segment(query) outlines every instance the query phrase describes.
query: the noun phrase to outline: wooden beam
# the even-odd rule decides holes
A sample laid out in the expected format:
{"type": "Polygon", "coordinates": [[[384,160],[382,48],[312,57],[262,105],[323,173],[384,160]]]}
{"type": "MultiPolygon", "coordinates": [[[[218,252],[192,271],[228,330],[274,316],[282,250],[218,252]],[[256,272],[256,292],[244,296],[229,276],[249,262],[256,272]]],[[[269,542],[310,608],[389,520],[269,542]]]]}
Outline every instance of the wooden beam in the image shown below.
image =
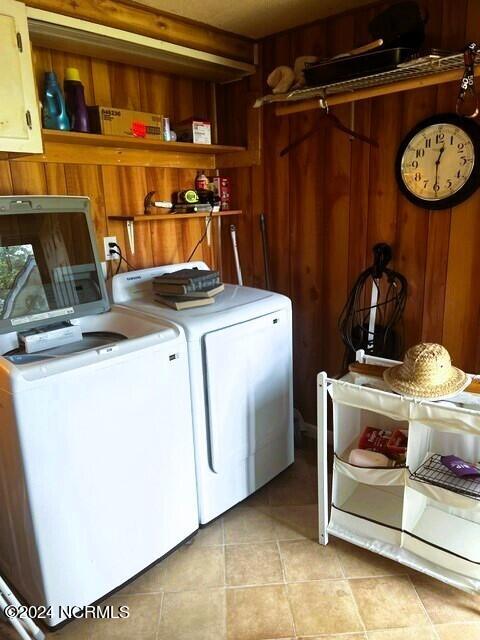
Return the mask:
{"type": "Polygon", "coordinates": [[[254,44],[253,40],[217,29],[206,24],[201,24],[158,11],[154,9],[124,0],[25,0],[28,6],[94,22],[100,24],[132,32],[200,50],[218,54],[234,59],[254,63],[254,44]]]}
{"type": "Polygon", "coordinates": [[[216,168],[235,168],[253,166],[261,164],[262,155],[263,125],[263,114],[261,109],[254,109],[252,106],[259,94],[250,93],[247,100],[248,105],[247,118],[247,149],[242,151],[237,151],[223,154],[216,159],[216,168]]]}

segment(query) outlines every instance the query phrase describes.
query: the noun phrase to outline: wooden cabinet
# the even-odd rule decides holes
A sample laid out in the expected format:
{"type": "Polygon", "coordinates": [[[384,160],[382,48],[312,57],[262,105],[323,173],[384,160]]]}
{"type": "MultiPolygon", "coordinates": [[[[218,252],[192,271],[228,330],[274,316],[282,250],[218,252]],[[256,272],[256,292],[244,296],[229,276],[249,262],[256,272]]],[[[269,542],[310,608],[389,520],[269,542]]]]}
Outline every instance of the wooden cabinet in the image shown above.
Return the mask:
{"type": "Polygon", "coordinates": [[[0,58],[2,65],[0,76],[0,151],[18,153],[39,153],[43,152],[38,99],[36,93],[27,23],[26,8],[24,4],[13,0],[2,0],[0,7],[0,58]]]}

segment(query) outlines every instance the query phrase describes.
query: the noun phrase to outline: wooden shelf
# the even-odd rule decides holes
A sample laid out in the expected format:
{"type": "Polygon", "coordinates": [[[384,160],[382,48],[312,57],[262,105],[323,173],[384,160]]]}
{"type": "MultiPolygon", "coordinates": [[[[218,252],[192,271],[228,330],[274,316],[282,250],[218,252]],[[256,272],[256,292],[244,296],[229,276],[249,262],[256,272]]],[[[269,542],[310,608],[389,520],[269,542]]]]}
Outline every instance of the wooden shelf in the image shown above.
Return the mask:
{"type": "MultiPolygon", "coordinates": [[[[298,90],[282,96],[268,96],[262,100],[258,101],[256,106],[272,102],[276,104],[276,115],[281,116],[293,114],[319,108],[319,100],[322,96],[327,102],[329,106],[339,105],[386,95],[460,80],[463,74],[463,54],[456,54],[434,62],[416,66],[399,68],[379,74],[308,89],[298,90]]],[[[475,69],[475,76],[480,75],[480,69],[477,65],[475,69]]]]}
{"type": "Polygon", "coordinates": [[[179,142],[172,142],[123,136],[116,136],[47,130],[43,130],[44,153],[19,157],[10,157],[11,161],[60,163],[71,164],[158,167],[215,169],[217,156],[233,157],[246,151],[244,146],[209,145],[179,142]]]}
{"type": "Polygon", "coordinates": [[[149,215],[149,214],[134,216],[119,215],[117,216],[107,216],[111,220],[139,223],[137,222],[147,222],[163,220],[168,220],[172,221],[177,219],[198,218],[218,217],[239,215],[243,214],[241,210],[231,210],[227,211],[215,212],[211,214],[208,212],[182,213],[154,214],[149,215]]]}
{"type": "Polygon", "coordinates": [[[246,147],[238,146],[234,146],[207,144],[197,144],[185,142],[166,142],[162,140],[123,136],[86,133],[81,133],[69,131],[60,131],[43,129],[42,134],[44,142],[62,143],[69,144],[90,146],[111,147],[125,149],[147,149],[153,151],[187,152],[192,153],[215,154],[228,153],[238,151],[244,151],[246,147]]]}
{"type": "Polygon", "coordinates": [[[150,214],[127,216],[129,215],[116,215],[108,216],[108,220],[125,223],[130,251],[133,255],[135,252],[135,223],[141,223],[159,221],[174,221],[180,219],[190,219],[199,218],[206,221],[211,217],[216,218],[220,228],[222,216],[237,216],[242,214],[242,210],[230,210],[211,213],[209,212],[184,213],[174,214],[170,213],[166,214],[150,214]]]}

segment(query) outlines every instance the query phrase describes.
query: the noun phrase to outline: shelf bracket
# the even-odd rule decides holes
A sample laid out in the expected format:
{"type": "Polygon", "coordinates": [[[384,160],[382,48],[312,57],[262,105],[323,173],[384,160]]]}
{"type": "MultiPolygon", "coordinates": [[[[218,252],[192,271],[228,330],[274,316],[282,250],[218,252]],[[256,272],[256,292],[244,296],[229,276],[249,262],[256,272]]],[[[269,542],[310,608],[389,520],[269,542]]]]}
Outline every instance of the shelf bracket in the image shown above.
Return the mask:
{"type": "Polygon", "coordinates": [[[130,251],[132,255],[135,253],[135,244],[134,225],[134,221],[132,220],[127,220],[126,223],[127,233],[130,251]]]}

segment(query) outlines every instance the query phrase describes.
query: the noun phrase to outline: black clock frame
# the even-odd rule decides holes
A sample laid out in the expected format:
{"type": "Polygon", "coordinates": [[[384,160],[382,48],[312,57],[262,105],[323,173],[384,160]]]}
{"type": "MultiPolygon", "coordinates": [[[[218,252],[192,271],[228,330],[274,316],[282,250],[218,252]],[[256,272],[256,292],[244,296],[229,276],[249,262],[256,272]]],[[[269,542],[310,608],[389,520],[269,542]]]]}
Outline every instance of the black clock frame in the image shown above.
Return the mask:
{"type": "Polygon", "coordinates": [[[400,190],[407,199],[419,207],[434,210],[441,210],[450,208],[463,202],[471,196],[480,185],[480,127],[476,122],[453,113],[445,113],[432,116],[418,123],[406,136],[401,143],[397,153],[395,168],[396,177],[400,190]],[[450,196],[436,200],[429,200],[423,199],[413,194],[404,183],[401,170],[402,158],[413,137],[428,126],[444,123],[456,126],[464,131],[471,139],[474,149],[474,165],[467,181],[458,191],[450,196]]]}

